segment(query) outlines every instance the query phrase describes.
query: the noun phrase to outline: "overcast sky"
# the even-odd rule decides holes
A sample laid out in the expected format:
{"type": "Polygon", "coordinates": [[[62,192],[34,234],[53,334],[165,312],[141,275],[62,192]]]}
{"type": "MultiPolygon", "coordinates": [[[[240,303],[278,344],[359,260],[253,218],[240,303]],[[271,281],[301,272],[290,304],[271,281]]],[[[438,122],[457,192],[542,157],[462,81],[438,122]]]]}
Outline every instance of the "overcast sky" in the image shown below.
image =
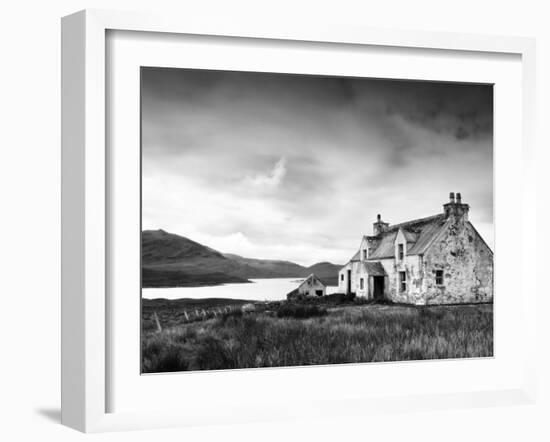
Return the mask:
{"type": "Polygon", "coordinates": [[[493,209],[492,205],[493,159],[493,98],[491,86],[442,83],[175,69],[143,68],[142,75],[143,229],[165,229],[218,250],[248,257],[289,260],[307,265],[322,261],[344,264],[357,249],[363,234],[370,234],[377,214],[391,224],[440,213],[450,191],[462,193],[463,201],[470,204],[470,219],[489,245],[493,248],[493,209]]]}

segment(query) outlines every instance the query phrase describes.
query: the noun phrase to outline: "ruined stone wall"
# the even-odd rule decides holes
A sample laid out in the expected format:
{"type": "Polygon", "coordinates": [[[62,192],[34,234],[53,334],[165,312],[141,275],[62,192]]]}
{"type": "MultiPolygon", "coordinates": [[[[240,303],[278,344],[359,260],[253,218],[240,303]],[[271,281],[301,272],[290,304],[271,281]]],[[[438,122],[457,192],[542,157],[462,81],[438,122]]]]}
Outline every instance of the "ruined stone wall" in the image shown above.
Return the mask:
{"type": "Polygon", "coordinates": [[[493,257],[491,251],[469,222],[464,219],[458,219],[446,227],[444,232],[428,250],[424,256],[422,264],[424,277],[422,287],[426,304],[474,303],[485,302],[493,302],[493,257]],[[443,270],[443,285],[436,285],[436,270],[443,270]]]}
{"type": "Polygon", "coordinates": [[[316,279],[312,280],[308,280],[301,284],[298,289],[299,294],[305,296],[309,296],[313,297],[317,295],[316,291],[321,290],[323,295],[327,294],[326,293],[325,287],[319,280],[316,279]]]}
{"type": "Polygon", "coordinates": [[[406,256],[403,261],[397,261],[393,259],[382,260],[381,262],[388,276],[386,284],[386,291],[385,296],[394,302],[414,304],[424,304],[425,300],[422,288],[423,272],[421,256],[416,255],[406,256]],[[403,292],[400,289],[399,271],[406,272],[407,282],[407,290],[403,292]]]}

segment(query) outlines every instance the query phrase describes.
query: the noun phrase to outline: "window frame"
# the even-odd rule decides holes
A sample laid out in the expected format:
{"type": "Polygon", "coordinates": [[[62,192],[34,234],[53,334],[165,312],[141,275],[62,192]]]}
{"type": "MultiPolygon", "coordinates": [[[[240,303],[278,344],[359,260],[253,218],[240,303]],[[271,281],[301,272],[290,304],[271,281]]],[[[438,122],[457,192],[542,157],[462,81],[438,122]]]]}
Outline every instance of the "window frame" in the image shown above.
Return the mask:
{"type": "Polygon", "coordinates": [[[405,271],[399,271],[399,291],[402,293],[407,291],[407,276],[405,271]]]}
{"type": "Polygon", "coordinates": [[[444,271],[439,269],[435,269],[434,272],[435,284],[438,286],[443,286],[445,278],[444,277],[444,271]],[[440,282],[438,282],[438,279],[440,279],[440,282]],[[440,276],[437,275],[440,274],[440,276]]]}
{"type": "Polygon", "coordinates": [[[399,261],[403,261],[404,260],[405,252],[405,248],[403,243],[399,243],[397,248],[398,250],[397,256],[399,261]]]}

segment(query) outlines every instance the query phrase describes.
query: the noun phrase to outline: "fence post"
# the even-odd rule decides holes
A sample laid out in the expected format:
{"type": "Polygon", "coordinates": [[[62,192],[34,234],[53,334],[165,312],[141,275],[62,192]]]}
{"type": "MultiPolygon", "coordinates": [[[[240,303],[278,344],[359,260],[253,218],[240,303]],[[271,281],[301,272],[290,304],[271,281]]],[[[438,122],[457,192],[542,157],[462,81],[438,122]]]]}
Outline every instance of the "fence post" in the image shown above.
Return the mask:
{"type": "Polygon", "coordinates": [[[162,332],[162,327],[161,325],[157,314],[156,311],[153,314],[154,319],[156,323],[157,328],[157,332],[162,332]]]}

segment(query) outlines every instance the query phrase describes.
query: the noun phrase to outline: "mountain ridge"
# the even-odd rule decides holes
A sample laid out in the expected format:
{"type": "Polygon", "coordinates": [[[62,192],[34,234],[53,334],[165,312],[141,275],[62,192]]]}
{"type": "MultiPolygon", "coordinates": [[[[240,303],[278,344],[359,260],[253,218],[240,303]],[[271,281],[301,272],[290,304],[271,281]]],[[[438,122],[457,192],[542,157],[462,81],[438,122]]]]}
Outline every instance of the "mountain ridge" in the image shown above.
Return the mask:
{"type": "Polygon", "coordinates": [[[142,287],[191,287],[239,282],[245,283],[252,279],[294,277],[306,277],[313,272],[327,284],[336,285],[339,266],[326,261],[320,262],[307,267],[285,260],[276,260],[249,258],[230,253],[223,253],[185,237],[159,229],[142,231],[142,287]]]}

